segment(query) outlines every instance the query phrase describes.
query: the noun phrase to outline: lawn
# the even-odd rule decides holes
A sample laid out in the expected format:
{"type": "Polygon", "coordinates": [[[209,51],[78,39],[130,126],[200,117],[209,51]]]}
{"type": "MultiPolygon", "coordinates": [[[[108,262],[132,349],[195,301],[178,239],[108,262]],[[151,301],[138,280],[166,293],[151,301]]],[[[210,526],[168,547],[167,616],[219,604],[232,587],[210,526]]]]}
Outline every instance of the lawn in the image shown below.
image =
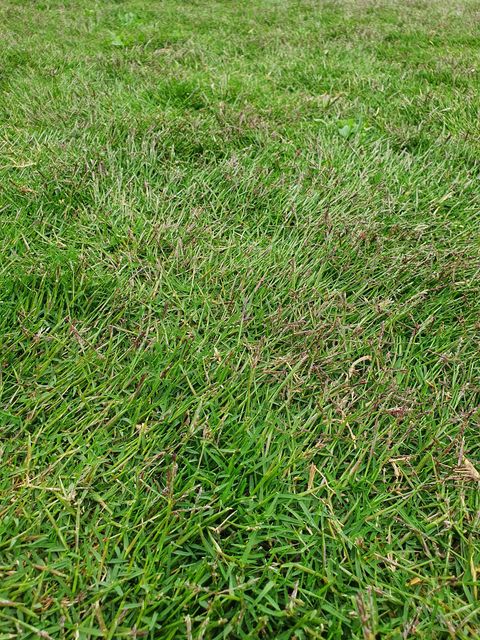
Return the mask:
{"type": "Polygon", "coordinates": [[[187,639],[472,639],[480,637],[480,180],[480,2],[476,0],[37,0],[0,0],[0,639],[187,639]]]}

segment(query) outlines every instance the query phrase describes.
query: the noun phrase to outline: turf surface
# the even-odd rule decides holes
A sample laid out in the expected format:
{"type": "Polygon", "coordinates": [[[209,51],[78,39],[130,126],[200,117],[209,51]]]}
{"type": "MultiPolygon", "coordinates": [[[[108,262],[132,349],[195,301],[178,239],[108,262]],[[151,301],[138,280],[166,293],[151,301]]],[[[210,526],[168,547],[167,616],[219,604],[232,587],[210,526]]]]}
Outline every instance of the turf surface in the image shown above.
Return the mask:
{"type": "Polygon", "coordinates": [[[479,142],[480,2],[467,0],[322,2],[313,0],[181,1],[0,0],[0,283],[1,394],[0,399],[0,638],[306,639],[311,638],[479,638],[480,323],[479,142]]]}

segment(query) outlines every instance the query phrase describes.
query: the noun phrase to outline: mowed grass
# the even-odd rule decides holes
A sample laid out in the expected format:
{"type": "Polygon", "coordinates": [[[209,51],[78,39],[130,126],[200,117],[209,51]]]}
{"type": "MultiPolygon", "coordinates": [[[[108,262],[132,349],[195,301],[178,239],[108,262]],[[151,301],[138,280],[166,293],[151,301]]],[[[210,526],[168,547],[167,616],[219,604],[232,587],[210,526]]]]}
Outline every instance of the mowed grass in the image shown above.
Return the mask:
{"type": "Polygon", "coordinates": [[[327,2],[309,0],[185,1],[0,0],[1,241],[0,562],[0,638],[329,639],[479,638],[480,515],[480,252],[479,211],[480,3],[467,0],[327,2]]]}

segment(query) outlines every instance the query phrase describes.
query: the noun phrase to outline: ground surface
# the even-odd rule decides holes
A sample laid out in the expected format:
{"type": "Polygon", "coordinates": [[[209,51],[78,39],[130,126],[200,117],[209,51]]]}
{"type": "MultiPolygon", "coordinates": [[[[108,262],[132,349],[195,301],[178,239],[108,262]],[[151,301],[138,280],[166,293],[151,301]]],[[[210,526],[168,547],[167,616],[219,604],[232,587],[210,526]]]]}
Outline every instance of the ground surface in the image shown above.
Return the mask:
{"type": "Polygon", "coordinates": [[[307,0],[99,2],[0,0],[1,241],[0,560],[0,638],[411,638],[476,638],[479,634],[479,344],[480,326],[479,137],[479,2],[315,2],[307,0]]]}

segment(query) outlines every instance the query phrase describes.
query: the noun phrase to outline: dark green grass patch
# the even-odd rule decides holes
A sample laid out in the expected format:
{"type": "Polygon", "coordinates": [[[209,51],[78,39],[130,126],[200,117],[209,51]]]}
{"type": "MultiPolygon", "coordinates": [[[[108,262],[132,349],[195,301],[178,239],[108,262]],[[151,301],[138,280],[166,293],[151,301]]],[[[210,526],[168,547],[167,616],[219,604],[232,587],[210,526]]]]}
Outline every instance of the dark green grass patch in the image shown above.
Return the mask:
{"type": "Polygon", "coordinates": [[[480,297],[478,93],[479,89],[479,2],[296,2],[46,1],[0,0],[0,497],[0,638],[270,638],[303,640],[309,638],[475,638],[479,637],[480,297]]]}

